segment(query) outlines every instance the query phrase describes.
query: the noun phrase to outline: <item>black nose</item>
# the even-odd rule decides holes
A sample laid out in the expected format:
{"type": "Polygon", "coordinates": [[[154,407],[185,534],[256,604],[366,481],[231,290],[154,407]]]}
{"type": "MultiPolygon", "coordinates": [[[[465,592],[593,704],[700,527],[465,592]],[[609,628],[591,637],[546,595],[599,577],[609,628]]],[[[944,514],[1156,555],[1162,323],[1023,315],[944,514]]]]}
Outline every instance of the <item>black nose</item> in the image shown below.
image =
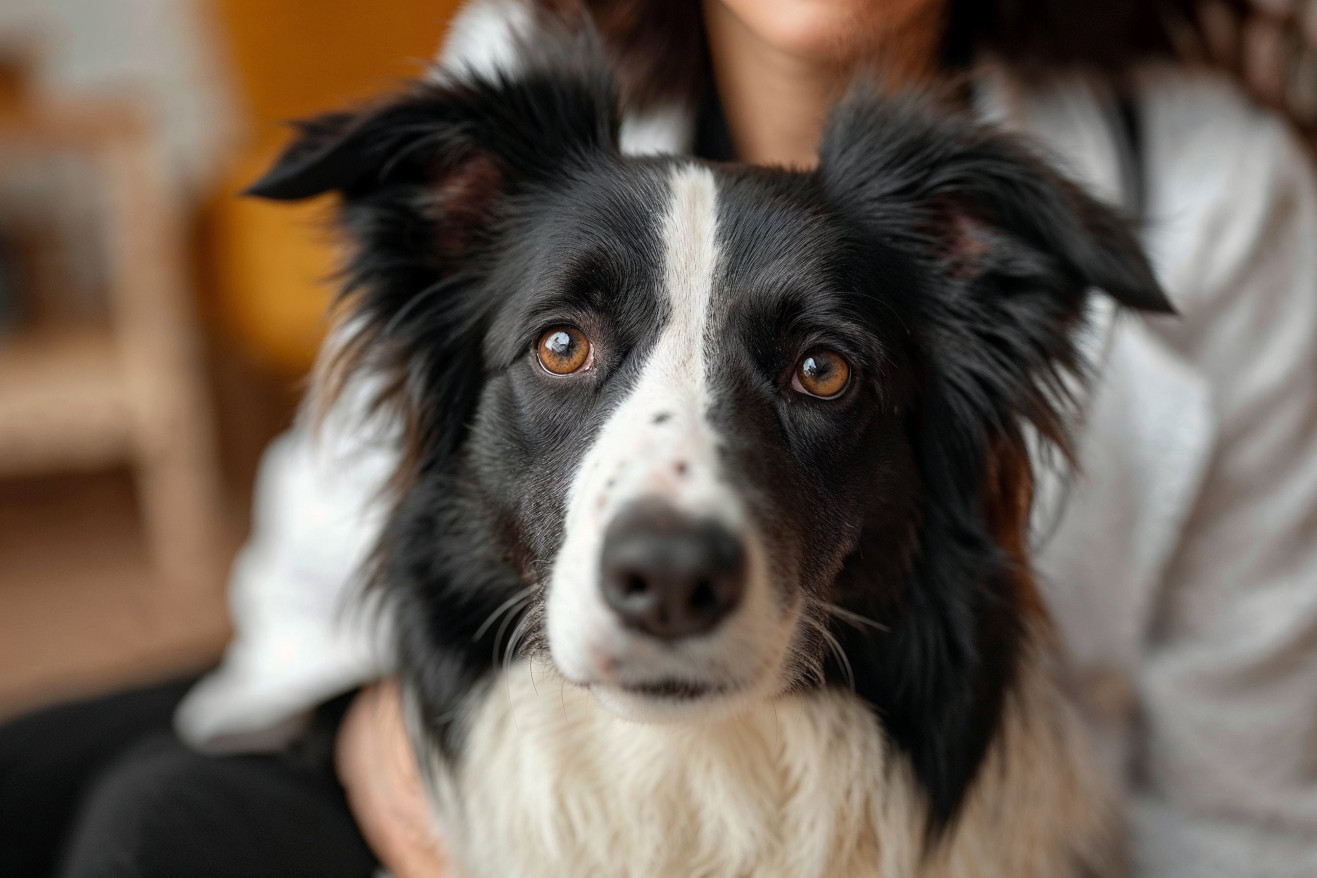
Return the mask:
{"type": "Polygon", "coordinates": [[[659,501],[643,501],[624,509],[606,531],[602,551],[602,586],[606,602],[628,626],[659,638],[674,639],[711,630],[737,606],[745,590],[744,555],[739,539],[714,522],[692,520],[659,501]]]}

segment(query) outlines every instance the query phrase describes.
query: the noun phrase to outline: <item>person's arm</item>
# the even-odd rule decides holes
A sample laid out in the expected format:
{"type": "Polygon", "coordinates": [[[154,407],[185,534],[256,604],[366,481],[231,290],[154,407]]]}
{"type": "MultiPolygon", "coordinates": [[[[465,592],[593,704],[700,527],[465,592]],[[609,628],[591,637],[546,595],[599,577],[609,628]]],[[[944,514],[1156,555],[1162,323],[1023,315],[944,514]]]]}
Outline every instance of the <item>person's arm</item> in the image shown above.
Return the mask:
{"type": "Polygon", "coordinates": [[[341,422],[315,436],[308,426],[298,425],[276,438],[265,451],[256,482],[252,530],[232,569],[228,587],[234,634],[220,666],[205,676],[181,703],[174,726],[187,744],[207,752],[278,751],[299,735],[316,705],[387,673],[389,662],[385,633],[378,628],[379,616],[362,600],[358,572],[366,560],[383,520],[382,487],[396,466],[397,454],[388,442],[377,440],[369,424],[354,432],[360,401],[351,399],[336,416],[341,422]]]}
{"type": "Polygon", "coordinates": [[[1166,284],[1181,311],[1181,318],[1158,323],[1156,333],[1209,383],[1217,435],[1202,486],[1164,573],[1139,677],[1144,733],[1135,832],[1142,874],[1165,876],[1241,875],[1281,876],[1317,874],[1317,179],[1310,155],[1276,118],[1197,88],[1154,89],[1144,118],[1149,148],[1151,242],[1166,284]]]}
{"type": "Polygon", "coordinates": [[[336,742],[335,765],[357,825],[377,858],[394,878],[441,878],[446,872],[442,846],[431,817],[413,749],[404,729],[398,683],[392,680],[368,686],[356,696],[341,725],[336,742]]]}

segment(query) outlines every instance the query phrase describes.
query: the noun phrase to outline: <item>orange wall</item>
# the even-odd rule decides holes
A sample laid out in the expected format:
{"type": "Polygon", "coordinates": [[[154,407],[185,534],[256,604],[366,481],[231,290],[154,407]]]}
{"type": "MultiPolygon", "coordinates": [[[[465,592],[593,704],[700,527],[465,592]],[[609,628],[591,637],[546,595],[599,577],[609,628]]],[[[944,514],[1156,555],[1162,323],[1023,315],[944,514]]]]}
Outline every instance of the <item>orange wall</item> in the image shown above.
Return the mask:
{"type": "Polygon", "coordinates": [[[208,242],[215,266],[216,313],[225,329],[255,358],[293,378],[306,371],[323,334],[331,286],[325,282],[335,268],[331,234],[325,228],[326,200],[302,205],[274,205],[233,197],[244,185],[257,177],[287,136],[286,120],[357,102],[397,87],[399,81],[420,74],[440,43],[445,24],[458,0],[210,0],[240,91],[240,106],[246,111],[250,140],[210,208],[212,239],[208,242]]]}
{"type": "Polygon", "coordinates": [[[420,74],[440,43],[444,25],[457,4],[456,0],[212,0],[258,141],[265,142],[284,120],[313,113],[386,90],[403,78],[420,74]]]}

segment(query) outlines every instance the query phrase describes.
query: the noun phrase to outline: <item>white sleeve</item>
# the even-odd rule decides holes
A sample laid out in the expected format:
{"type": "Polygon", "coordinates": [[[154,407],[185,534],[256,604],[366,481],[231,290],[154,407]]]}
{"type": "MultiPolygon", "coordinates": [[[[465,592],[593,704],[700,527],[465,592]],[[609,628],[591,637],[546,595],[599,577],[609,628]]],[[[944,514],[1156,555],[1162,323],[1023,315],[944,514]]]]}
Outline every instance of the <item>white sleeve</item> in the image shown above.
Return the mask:
{"type": "Polygon", "coordinates": [[[1217,83],[1169,80],[1149,89],[1143,110],[1149,175],[1150,249],[1181,316],[1152,323],[1153,333],[1207,381],[1216,437],[1200,488],[1154,598],[1137,679],[1141,706],[1135,835],[1138,874],[1154,876],[1281,878],[1317,875],[1317,182],[1311,157],[1279,119],[1247,105],[1217,83]]]}
{"type": "Polygon", "coordinates": [[[277,438],[265,452],[257,479],[252,532],[233,567],[228,590],[234,634],[220,666],[198,683],[181,704],[174,721],[179,735],[191,745],[206,750],[260,750],[281,747],[299,731],[310,710],[321,702],[387,672],[385,620],[363,593],[358,575],[379,533],[384,514],[382,491],[397,462],[392,443],[378,438],[369,442],[356,439],[344,410],[353,408],[351,396],[343,398],[337,414],[345,429],[336,431],[332,420],[319,435],[300,425],[277,438]]]}

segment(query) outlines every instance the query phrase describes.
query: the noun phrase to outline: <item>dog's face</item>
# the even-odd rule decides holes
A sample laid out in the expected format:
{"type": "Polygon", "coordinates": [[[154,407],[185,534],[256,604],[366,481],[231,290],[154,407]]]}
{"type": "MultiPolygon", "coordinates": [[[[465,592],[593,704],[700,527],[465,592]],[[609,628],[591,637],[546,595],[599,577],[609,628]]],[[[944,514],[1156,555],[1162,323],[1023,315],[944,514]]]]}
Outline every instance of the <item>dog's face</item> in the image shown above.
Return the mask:
{"type": "Polygon", "coordinates": [[[528,67],[516,80],[430,83],[378,110],[315,121],[254,191],[281,199],[339,190],[355,249],[349,365],[382,376],[386,400],[404,418],[412,467],[382,547],[384,584],[396,598],[405,672],[439,726],[449,725],[460,697],[518,649],[540,655],[618,714],[648,720],[699,719],[800,687],[840,682],[873,703],[929,788],[936,811],[950,811],[978,761],[1009,680],[1028,598],[1021,577],[1029,473],[1022,424],[1058,439],[1058,375],[1075,364],[1069,337],[1091,285],[1139,308],[1167,307],[1135,242],[1116,218],[1009,140],[929,111],[860,96],[832,115],[817,171],[805,173],[619,155],[615,104],[608,79],[578,59],[528,67]]]}
{"type": "Polygon", "coordinates": [[[471,472],[506,524],[525,581],[542,586],[544,641],[558,671],[625,715],[652,719],[696,715],[818,678],[818,639],[836,575],[868,522],[901,543],[909,540],[918,478],[900,417],[908,368],[901,326],[886,307],[884,287],[915,283],[915,269],[892,254],[881,277],[859,288],[844,225],[828,210],[815,177],[666,160],[635,162],[612,156],[565,175],[518,216],[520,227],[490,275],[500,300],[483,338],[484,362],[494,365],[482,387],[466,449],[471,472]]]}

